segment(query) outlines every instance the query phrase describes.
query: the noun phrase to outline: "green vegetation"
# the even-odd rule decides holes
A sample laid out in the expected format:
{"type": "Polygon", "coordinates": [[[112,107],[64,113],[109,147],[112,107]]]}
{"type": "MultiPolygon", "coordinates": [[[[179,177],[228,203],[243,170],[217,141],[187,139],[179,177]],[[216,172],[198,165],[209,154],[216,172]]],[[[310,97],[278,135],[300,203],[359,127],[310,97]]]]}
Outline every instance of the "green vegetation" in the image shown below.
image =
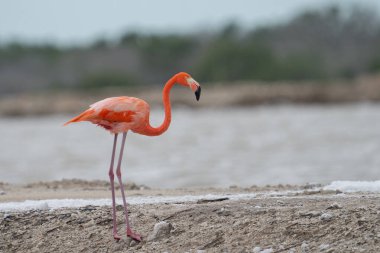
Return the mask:
{"type": "Polygon", "coordinates": [[[58,58],[63,52],[59,49],[53,45],[48,44],[44,45],[32,46],[14,42],[9,44],[2,47],[0,47],[0,61],[12,60],[16,60],[26,56],[34,55],[38,56],[42,56],[44,58],[48,60],[53,60],[58,58]]]}
{"type": "MultiPolygon", "coordinates": [[[[167,34],[143,34],[135,32],[127,32],[114,42],[101,37],[88,47],[76,48],[61,48],[51,45],[41,45],[35,46],[13,43],[0,47],[0,66],[11,66],[13,73],[18,75],[15,79],[29,80],[28,85],[45,87],[57,83],[65,87],[97,88],[97,87],[141,85],[161,83],[177,71],[189,71],[201,82],[252,80],[274,81],[283,80],[326,80],[340,78],[353,78],[363,74],[380,72],[380,22],[377,14],[370,9],[362,7],[354,7],[350,9],[342,9],[333,7],[301,13],[285,24],[271,25],[250,30],[241,30],[237,24],[230,24],[214,34],[193,34],[189,35],[167,34]]],[[[0,67],[0,92],[5,81],[1,78],[2,72],[0,67]]],[[[18,88],[22,89],[24,83],[20,82],[18,88]]]]}
{"type": "Polygon", "coordinates": [[[121,46],[134,48],[139,54],[144,65],[145,66],[154,71],[172,71],[177,68],[177,64],[190,56],[196,45],[196,41],[190,36],[169,35],[150,35],[146,36],[133,33],[122,36],[120,44],[121,46]]]}
{"type": "Polygon", "coordinates": [[[136,78],[133,77],[124,73],[112,72],[104,72],[102,73],[96,73],[84,76],[85,77],[81,79],[78,84],[79,88],[90,89],[102,88],[107,87],[132,87],[138,85],[139,83],[136,78]]]}

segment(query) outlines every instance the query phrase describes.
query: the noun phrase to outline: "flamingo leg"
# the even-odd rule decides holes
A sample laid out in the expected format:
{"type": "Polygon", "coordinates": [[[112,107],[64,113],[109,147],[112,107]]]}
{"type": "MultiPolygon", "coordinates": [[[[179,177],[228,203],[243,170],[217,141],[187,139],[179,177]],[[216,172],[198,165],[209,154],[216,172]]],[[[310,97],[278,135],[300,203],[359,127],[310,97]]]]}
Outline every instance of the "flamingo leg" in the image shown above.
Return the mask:
{"type": "Polygon", "coordinates": [[[118,163],[116,173],[119,183],[123,200],[124,210],[125,213],[126,229],[127,236],[137,241],[141,241],[141,236],[138,234],[133,232],[130,227],[129,219],[128,214],[127,203],[125,197],[124,188],[121,177],[121,164],[124,148],[126,137],[127,133],[125,132],[124,131],[122,141],[118,163]]]}
{"type": "Polygon", "coordinates": [[[113,233],[114,239],[118,240],[121,238],[117,233],[117,226],[116,213],[115,198],[114,179],[114,175],[113,171],[114,163],[115,152],[117,141],[118,134],[115,134],[114,136],[114,140],[112,152],[111,162],[109,170],[109,175],[111,187],[112,197],[112,207],[113,225],[113,233]]]}

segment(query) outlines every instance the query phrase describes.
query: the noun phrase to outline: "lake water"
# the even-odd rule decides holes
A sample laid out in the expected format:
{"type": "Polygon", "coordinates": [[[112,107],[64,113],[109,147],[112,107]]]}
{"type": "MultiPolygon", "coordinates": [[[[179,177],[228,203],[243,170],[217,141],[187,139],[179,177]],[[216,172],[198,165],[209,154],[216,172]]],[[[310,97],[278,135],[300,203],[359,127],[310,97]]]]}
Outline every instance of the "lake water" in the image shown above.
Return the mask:
{"type": "MultiPolygon", "coordinates": [[[[380,178],[380,104],[352,104],[335,106],[265,106],[246,108],[196,110],[181,108],[174,110],[172,124],[166,133],[158,137],[148,137],[130,133],[127,138],[123,168],[123,179],[154,187],[168,188],[192,186],[225,186],[236,185],[245,186],[284,183],[297,184],[309,182],[326,183],[335,180],[374,180],[380,178]]],[[[21,118],[0,118],[0,181],[19,183],[38,181],[56,180],[64,178],[99,179],[108,180],[108,172],[113,136],[95,125],[85,122],[62,127],[62,124],[74,115],[58,115],[54,116],[21,118]]],[[[163,115],[162,110],[152,111],[154,125],[161,123],[163,115]]]]}

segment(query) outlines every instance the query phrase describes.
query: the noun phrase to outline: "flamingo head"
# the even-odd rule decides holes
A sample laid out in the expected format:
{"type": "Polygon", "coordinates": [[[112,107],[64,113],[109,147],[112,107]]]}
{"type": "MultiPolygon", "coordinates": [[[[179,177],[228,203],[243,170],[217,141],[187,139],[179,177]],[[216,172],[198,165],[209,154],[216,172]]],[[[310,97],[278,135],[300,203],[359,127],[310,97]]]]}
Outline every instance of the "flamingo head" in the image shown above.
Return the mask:
{"type": "Polygon", "coordinates": [[[180,72],[175,76],[176,78],[176,82],[186,87],[189,87],[195,94],[197,101],[199,100],[201,93],[201,87],[198,82],[193,79],[189,74],[184,72],[180,72]]]}

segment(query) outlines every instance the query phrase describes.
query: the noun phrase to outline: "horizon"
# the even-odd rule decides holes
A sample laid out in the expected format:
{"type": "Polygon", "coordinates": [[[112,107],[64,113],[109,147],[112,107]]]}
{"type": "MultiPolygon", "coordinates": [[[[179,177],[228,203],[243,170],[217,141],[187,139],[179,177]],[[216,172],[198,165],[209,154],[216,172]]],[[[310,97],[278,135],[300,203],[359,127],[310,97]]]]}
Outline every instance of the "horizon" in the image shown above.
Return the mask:
{"type": "Polygon", "coordinates": [[[75,3],[71,0],[63,2],[53,2],[46,0],[39,0],[31,2],[16,1],[8,2],[0,2],[4,6],[0,10],[0,44],[6,44],[14,42],[20,42],[30,44],[54,44],[60,46],[86,46],[99,39],[114,40],[124,33],[129,32],[135,32],[151,34],[163,34],[168,33],[185,34],[206,31],[214,31],[232,22],[236,23],[244,29],[253,29],[263,25],[280,24],[289,20],[303,11],[335,5],[343,7],[356,5],[368,7],[376,11],[380,11],[380,2],[373,0],[353,0],[343,3],[339,1],[317,0],[308,1],[302,0],[289,0],[279,5],[273,0],[265,2],[257,1],[237,0],[233,2],[211,2],[213,14],[210,18],[210,8],[198,8],[202,5],[200,0],[192,1],[192,4],[182,2],[180,7],[174,0],[168,0],[158,3],[152,3],[145,0],[138,3],[129,3],[117,1],[107,2],[93,2],[88,0],[75,3]],[[185,8],[186,12],[177,11],[178,8],[185,8]],[[130,12],[127,8],[128,4],[133,5],[130,12]],[[253,15],[252,9],[260,9],[253,15]],[[18,12],[24,16],[13,15],[18,12]],[[88,6],[93,6],[90,12],[88,6]],[[99,18],[102,14],[104,18],[99,18]]]}

